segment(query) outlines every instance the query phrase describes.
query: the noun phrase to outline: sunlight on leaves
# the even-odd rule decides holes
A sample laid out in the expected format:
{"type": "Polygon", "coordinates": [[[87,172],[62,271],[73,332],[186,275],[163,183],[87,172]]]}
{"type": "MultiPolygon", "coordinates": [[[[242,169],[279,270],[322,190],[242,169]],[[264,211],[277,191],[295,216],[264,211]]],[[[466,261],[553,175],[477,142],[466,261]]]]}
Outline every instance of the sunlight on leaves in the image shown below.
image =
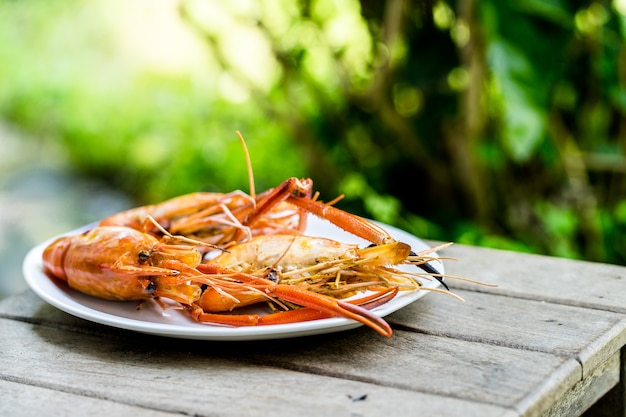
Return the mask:
{"type": "Polygon", "coordinates": [[[456,18],[454,11],[450,7],[445,1],[439,0],[435,4],[432,10],[433,19],[435,24],[438,28],[443,30],[452,28],[454,26],[456,18]]]}
{"type": "Polygon", "coordinates": [[[529,95],[527,87],[532,81],[535,76],[532,66],[525,56],[518,50],[507,42],[502,40],[492,42],[489,47],[488,54],[494,73],[494,79],[503,98],[500,104],[503,110],[504,134],[505,144],[516,161],[525,161],[531,156],[545,133],[545,121],[543,111],[529,95]]]}

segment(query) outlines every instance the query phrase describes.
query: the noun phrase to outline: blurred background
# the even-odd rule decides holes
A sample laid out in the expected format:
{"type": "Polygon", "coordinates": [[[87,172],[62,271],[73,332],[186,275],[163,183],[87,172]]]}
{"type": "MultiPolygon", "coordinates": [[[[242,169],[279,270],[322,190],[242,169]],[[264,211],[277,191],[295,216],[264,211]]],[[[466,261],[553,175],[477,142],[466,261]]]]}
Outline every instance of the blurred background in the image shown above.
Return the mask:
{"type": "Polygon", "coordinates": [[[425,1],[393,0],[228,1],[208,0],[0,0],[0,298],[25,289],[20,266],[28,249],[46,239],[124,209],[195,191],[249,191],[244,154],[234,131],[241,130],[250,149],[257,192],[274,186],[291,176],[310,177],[326,202],[343,193],[341,208],[403,228],[419,237],[626,265],[626,0],[602,1],[552,0],[441,0],[425,1]]]}

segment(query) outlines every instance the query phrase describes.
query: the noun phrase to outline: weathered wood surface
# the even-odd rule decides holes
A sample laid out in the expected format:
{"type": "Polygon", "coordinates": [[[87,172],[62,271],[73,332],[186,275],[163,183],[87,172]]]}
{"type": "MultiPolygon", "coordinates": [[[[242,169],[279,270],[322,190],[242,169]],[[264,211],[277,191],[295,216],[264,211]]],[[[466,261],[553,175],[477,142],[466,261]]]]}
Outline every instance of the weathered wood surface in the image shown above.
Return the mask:
{"type": "MultiPolygon", "coordinates": [[[[459,259],[446,262],[446,272],[498,284],[498,288],[448,281],[465,303],[443,294],[431,294],[387,317],[395,331],[389,340],[366,328],[334,334],[283,340],[251,342],[208,342],[161,338],[106,327],[75,318],[44,303],[30,291],[0,302],[0,415],[206,415],[317,415],[554,416],[581,414],[614,386],[620,387],[621,349],[626,343],[626,268],[469,247],[458,245],[441,254],[459,259]]],[[[623,407],[624,401],[619,394],[612,399],[611,407],[623,407]]]]}
{"type": "Polygon", "coordinates": [[[446,273],[455,274],[498,285],[498,287],[479,287],[461,282],[455,282],[455,287],[490,293],[496,293],[512,297],[529,299],[551,303],[564,304],[617,312],[626,314],[626,277],[625,268],[620,266],[581,261],[483,248],[479,249],[464,245],[452,245],[443,255],[458,259],[446,263],[446,273]]]}

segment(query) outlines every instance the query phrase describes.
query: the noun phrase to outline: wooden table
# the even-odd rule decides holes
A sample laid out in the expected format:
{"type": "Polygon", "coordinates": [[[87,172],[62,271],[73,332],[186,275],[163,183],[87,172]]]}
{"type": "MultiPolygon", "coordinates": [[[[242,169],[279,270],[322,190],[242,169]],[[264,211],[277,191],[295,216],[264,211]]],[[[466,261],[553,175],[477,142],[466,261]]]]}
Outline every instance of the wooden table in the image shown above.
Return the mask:
{"type": "Polygon", "coordinates": [[[440,254],[459,259],[446,262],[446,272],[497,284],[497,289],[449,280],[453,290],[467,301],[461,302],[442,294],[430,294],[387,318],[395,332],[389,340],[364,327],[345,332],[283,340],[244,342],[192,341],[145,335],[103,326],[75,318],[44,303],[31,291],[0,301],[0,416],[82,415],[123,416],[209,415],[284,416],[576,416],[588,409],[588,415],[625,416],[623,347],[626,342],[626,268],[621,267],[456,245],[440,254]]]}

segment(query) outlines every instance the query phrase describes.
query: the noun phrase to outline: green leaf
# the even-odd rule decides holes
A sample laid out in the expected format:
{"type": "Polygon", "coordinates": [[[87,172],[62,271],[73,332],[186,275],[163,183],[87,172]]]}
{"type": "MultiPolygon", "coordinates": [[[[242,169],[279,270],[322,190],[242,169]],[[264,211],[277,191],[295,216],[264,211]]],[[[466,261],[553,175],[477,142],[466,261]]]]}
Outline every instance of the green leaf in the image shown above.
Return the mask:
{"type": "Polygon", "coordinates": [[[545,122],[544,111],[538,104],[530,93],[528,88],[536,74],[530,62],[523,52],[510,43],[502,39],[492,40],[488,48],[488,60],[491,65],[494,80],[501,95],[502,116],[504,125],[502,135],[504,144],[510,155],[517,162],[527,161],[532,155],[545,134],[545,122]]]}

